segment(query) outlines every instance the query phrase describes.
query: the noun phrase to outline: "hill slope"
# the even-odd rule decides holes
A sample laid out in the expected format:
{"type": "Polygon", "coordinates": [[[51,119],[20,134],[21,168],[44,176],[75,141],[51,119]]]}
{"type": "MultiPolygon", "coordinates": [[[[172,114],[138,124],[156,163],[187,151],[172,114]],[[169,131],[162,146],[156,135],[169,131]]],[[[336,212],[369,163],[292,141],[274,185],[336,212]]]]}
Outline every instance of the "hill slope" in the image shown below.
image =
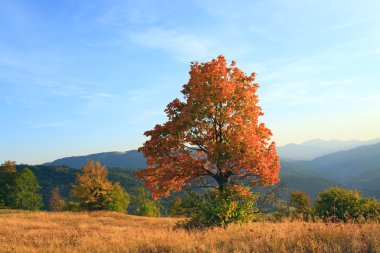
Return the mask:
{"type": "Polygon", "coordinates": [[[342,186],[342,185],[333,180],[327,179],[321,176],[314,172],[307,169],[301,164],[297,162],[282,160],[281,163],[280,179],[281,179],[280,183],[286,186],[287,190],[286,193],[288,194],[292,191],[301,191],[306,193],[310,196],[313,201],[318,194],[318,193],[329,187],[342,186]]]}
{"type": "Polygon", "coordinates": [[[78,169],[84,166],[86,162],[90,160],[99,161],[103,165],[104,165],[108,168],[112,168],[116,167],[121,168],[135,169],[144,168],[146,165],[146,160],[142,154],[136,150],[132,150],[124,152],[108,152],[93,154],[82,156],[76,156],[63,158],[59,159],[47,164],[47,165],[62,166],[66,166],[78,169]]]}
{"type": "Polygon", "coordinates": [[[363,176],[367,172],[373,170],[380,167],[380,143],[377,144],[362,146],[346,151],[341,151],[326,155],[315,159],[311,161],[301,163],[311,170],[319,174],[325,178],[338,181],[339,182],[345,184],[360,175],[363,176]]]}

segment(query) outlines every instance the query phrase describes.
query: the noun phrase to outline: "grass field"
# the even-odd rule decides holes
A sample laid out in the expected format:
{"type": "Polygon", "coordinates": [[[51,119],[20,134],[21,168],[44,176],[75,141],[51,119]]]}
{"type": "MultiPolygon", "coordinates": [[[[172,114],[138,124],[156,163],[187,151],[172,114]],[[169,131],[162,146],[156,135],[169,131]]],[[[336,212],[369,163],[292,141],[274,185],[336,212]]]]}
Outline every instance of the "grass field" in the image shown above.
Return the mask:
{"type": "Polygon", "coordinates": [[[233,225],[225,229],[216,229],[204,231],[187,232],[183,230],[173,230],[173,226],[177,220],[173,218],[146,218],[107,212],[79,213],[48,213],[44,212],[32,213],[16,213],[0,213],[0,252],[380,252],[380,224],[334,224],[297,222],[267,223],[263,222],[250,224],[242,226],[233,225]]]}

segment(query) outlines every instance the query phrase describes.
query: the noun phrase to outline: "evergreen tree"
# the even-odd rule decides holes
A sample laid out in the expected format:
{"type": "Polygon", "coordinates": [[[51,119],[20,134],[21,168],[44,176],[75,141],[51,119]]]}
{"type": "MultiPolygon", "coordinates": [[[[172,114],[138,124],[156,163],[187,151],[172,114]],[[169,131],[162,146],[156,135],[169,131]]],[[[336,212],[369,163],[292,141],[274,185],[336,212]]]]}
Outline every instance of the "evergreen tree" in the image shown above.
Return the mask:
{"type": "Polygon", "coordinates": [[[14,184],[14,180],[16,175],[16,162],[12,161],[5,161],[0,167],[0,207],[10,207],[12,203],[11,198],[12,192],[12,188],[14,184]]]}

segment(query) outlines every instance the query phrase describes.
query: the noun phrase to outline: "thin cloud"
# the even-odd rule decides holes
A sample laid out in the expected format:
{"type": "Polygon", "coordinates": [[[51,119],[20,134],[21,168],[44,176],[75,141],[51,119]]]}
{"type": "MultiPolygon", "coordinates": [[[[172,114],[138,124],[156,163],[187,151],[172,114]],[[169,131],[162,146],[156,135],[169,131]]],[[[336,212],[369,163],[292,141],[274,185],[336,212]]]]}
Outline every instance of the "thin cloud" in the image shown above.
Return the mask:
{"type": "Polygon", "coordinates": [[[164,29],[156,27],[155,28],[151,28],[144,32],[129,33],[128,36],[131,40],[141,46],[149,48],[158,49],[170,54],[176,59],[184,62],[188,62],[197,59],[203,59],[216,56],[215,48],[216,42],[209,38],[190,33],[186,31],[181,31],[164,29]]]}

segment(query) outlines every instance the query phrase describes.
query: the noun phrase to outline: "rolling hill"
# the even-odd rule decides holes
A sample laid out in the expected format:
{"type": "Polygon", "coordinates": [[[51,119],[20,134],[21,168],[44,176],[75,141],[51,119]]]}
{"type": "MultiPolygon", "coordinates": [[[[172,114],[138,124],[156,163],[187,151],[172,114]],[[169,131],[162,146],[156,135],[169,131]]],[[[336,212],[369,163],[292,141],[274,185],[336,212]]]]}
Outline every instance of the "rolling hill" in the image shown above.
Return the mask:
{"type": "Polygon", "coordinates": [[[331,180],[338,181],[339,183],[346,184],[350,181],[361,175],[362,178],[367,173],[380,167],[380,143],[376,144],[362,146],[345,151],[341,151],[330,154],[308,161],[299,163],[300,166],[304,165],[304,167],[319,174],[320,175],[331,180]]]}
{"type": "MultiPolygon", "coordinates": [[[[301,163],[285,159],[281,161],[282,167],[280,174],[281,184],[285,185],[287,189],[286,194],[293,190],[303,191],[307,193],[313,198],[321,191],[329,187],[338,186],[339,184],[331,180],[321,177],[314,172],[305,168],[305,166],[301,163]]],[[[108,152],[84,156],[70,157],[59,159],[49,164],[53,170],[59,170],[59,166],[67,166],[78,169],[84,165],[89,160],[95,160],[99,161],[107,167],[110,168],[114,167],[123,168],[128,171],[144,167],[147,162],[141,153],[135,150],[131,150],[123,153],[115,152],[108,152]]],[[[124,174],[120,169],[119,173],[124,174]]],[[[110,175],[111,177],[114,173],[113,171],[110,175]]]]}

